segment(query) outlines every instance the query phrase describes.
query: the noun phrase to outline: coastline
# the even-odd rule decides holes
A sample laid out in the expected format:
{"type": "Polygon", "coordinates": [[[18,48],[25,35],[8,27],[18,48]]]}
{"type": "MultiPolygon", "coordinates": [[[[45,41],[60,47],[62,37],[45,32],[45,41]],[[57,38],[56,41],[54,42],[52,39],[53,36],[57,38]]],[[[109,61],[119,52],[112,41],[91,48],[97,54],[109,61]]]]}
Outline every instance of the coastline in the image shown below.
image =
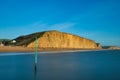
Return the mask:
{"type": "MultiPolygon", "coordinates": [[[[22,47],[16,46],[3,46],[1,47],[0,45],[0,56],[5,56],[18,55],[27,55],[34,54],[35,50],[31,48],[22,47]]],[[[38,54],[45,54],[56,53],[54,54],[59,53],[61,54],[62,53],[68,53],[77,52],[81,52],[94,51],[101,51],[112,50],[114,49],[38,49],[38,54]]]]}
{"type": "MultiPolygon", "coordinates": [[[[17,46],[0,46],[0,52],[34,52],[34,48],[30,48],[17,46]]],[[[94,51],[105,50],[107,49],[38,49],[38,52],[72,52],[85,51],[94,51]]]]}

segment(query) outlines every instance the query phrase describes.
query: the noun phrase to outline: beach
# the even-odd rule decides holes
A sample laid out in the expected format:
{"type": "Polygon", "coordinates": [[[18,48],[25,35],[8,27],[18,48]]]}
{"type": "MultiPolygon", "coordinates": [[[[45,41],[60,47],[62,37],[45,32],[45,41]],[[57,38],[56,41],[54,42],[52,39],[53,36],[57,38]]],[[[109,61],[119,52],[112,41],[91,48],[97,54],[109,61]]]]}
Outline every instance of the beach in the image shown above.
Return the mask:
{"type": "Polygon", "coordinates": [[[0,46],[0,52],[31,52],[35,50],[31,48],[22,47],[16,46],[0,46]]]}
{"type": "MultiPolygon", "coordinates": [[[[36,50],[34,48],[30,48],[18,46],[0,46],[0,52],[34,52],[36,50]]],[[[98,50],[102,50],[100,49],[38,49],[38,52],[57,52],[55,51],[59,52],[57,51],[62,52],[67,52],[70,51],[68,52],[76,51],[74,52],[79,51],[91,51],[96,50],[94,51],[98,50]]]]}

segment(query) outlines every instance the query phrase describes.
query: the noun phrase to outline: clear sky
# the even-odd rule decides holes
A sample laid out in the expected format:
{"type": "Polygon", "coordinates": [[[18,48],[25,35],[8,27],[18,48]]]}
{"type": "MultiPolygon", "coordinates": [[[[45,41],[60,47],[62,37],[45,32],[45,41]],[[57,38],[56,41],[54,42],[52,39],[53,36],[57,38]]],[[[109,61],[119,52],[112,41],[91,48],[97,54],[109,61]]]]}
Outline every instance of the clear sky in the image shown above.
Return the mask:
{"type": "Polygon", "coordinates": [[[13,39],[21,35],[24,35],[36,32],[48,30],[57,30],[65,32],[71,33],[84,37],[94,40],[97,42],[101,43],[103,45],[113,45],[120,46],[120,0],[0,0],[0,38],[6,38],[13,39]]]}

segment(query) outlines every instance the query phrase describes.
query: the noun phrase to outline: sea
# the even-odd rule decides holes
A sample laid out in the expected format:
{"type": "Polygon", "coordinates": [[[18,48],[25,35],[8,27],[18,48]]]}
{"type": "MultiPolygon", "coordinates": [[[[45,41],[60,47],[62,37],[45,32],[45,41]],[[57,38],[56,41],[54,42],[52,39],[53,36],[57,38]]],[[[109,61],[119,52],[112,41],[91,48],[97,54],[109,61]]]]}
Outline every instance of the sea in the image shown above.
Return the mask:
{"type": "Polygon", "coordinates": [[[70,51],[64,52],[43,52],[38,52],[38,57],[36,70],[35,71],[34,64],[34,52],[24,52],[20,53],[16,52],[12,53],[0,53],[0,80],[120,80],[120,50],[101,50],[97,51],[74,51],[68,52],[70,51]]]}

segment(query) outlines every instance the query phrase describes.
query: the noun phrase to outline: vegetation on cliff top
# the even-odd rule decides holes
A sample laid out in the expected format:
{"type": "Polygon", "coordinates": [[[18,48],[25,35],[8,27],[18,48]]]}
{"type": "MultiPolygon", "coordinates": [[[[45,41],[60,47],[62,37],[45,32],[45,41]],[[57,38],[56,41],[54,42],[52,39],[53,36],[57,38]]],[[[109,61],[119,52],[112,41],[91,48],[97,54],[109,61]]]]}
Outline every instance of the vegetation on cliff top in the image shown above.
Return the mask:
{"type": "Polygon", "coordinates": [[[39,32],[28,35],[24,36],[21,36],[13,40],[16,40],[16,44],[14,45],[19,46],[26,46],[30,43],[34,41],[35,41],[36,37],[38,38],[43,36],[42,35],[46,32],[45,31],[43,32],[39,32]]]}

